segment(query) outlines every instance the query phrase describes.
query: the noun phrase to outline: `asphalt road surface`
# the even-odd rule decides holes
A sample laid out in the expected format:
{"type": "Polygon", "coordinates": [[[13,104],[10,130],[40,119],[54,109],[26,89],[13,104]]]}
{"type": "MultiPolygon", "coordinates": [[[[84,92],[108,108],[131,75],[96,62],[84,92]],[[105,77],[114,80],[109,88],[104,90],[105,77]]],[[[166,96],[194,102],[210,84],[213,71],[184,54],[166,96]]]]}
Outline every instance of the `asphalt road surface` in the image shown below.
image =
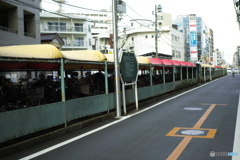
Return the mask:
{"type": "Polygon", "coordinates": [[[1,159],[6,160],[20,159],[24,160],[28,159],[41,160],[163,160],[167,159],[172,160],[176,159],[181,160],[223,160],[240,159],[240,149],[239,145],[240,141],[239,129],[236,125],[240,119],[238,110],[240,87],[240,76],[238,73],[235,77],[227,76],[216,80],[170,98],[145,107],[136,112],[128,113],[128,115],[118,119],[112,119],[102,122],[50,141],[11,155],[1,159]]]}

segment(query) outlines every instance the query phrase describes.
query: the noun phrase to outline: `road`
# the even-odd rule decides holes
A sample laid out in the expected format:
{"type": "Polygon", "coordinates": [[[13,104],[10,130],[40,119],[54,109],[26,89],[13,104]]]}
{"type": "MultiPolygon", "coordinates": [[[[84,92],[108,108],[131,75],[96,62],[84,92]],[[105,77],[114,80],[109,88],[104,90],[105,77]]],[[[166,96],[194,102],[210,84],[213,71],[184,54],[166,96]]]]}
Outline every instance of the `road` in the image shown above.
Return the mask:
{"type": "Polygon", "coordinates": [[[222,160],[240,159],[240,146],[235,142],[240,141],[239,126],[235,132],[236,123],[240,123],[237,117],[239,105],[240,81],[240,74],[234,75],[236,77],[227,76],[174,96],[154,104],[150,104],[136,112],[128,113],[128,115],[118,119],[111,119],[91,126],[42,144],[30,148],[3,158],[3,160],[8,160],[19,159],[24,160],[28,159],[41,160],[124,160],[172,160],[176,159],[181,160],[222,160]]]}

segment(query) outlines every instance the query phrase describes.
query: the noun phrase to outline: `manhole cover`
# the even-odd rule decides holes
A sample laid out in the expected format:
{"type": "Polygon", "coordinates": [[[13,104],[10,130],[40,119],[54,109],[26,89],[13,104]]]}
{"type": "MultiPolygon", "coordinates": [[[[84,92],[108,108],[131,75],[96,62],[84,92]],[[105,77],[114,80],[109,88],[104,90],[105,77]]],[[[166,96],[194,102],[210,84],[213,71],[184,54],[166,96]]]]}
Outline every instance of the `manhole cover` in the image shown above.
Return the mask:
{"type": "Polygon", "coordinates": [[[202,110],[202,108],[190,107],[188,107],[183,109],[187,110],[202,110]]]}
{"type": "Polygon", "coordinates": [[[186,131],[182,131],[181,133],[187,135],[197,135],[204,134],[204,131],[198,130],[184,130],[186,131]]]}

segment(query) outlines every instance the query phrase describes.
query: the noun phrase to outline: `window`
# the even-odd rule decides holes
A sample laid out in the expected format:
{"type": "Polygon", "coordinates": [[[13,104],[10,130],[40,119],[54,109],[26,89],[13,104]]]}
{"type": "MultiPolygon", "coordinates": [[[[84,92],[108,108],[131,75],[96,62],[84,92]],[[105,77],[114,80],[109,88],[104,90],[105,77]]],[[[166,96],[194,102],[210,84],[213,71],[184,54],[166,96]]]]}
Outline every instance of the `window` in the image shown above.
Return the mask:
{"type": "Polygon", "coordinates": [[[80,37],[75,37],[74,46],[84,46],[84,38],[80,37]]]}
{"type": "MultiPolygon", "coordinates": [[[[35,38],[35,23],[36,25],[35,20],[35,14],[33,14],[29,12],[24,10],[24,15],[23,13],[24,18],[23,21],[24,25],[23,29],[24,27],[24,35],[26,36],[35,38]]],[[[9,14],[10,12],[12,10],[9,10],[9,14]]],[[[10,24],[11,26],[11,23],[10,24]]]]}
{"type": "Polygon", "coordinates": [[[48,30],[51,31],[58,31],[58,23],[56,22],[48,22],[48,30]]]}
{"type": "Polygon", "coordinates": [[[66,23],[64,22],[60,22],[60,31],[66,31],[66,23]]]}
{"type": "Polygon", "coordinates": [[[81,23],[76,23],[74,24],[75,26],[75,31],[78,32],[83,32],[83,24],[81,23]]]}
{"type": "Polygon", "coordinates": [[[146,35],[145,38],[148,38],[148,35],[146,35]]]}
{"type": "Polygon", "coordinates": [[[172,56],[175,57],[175,50],[172,50],[172,56]]]}
{"type": "Polygon", "coordinates": [[[134,37],[132,37],[132,41],[134,41],[134,37]]]}
{"type": "Polygon", "coordinates": [[[154,35],[152,35],[152,38],[154,38],[154,35]]]}

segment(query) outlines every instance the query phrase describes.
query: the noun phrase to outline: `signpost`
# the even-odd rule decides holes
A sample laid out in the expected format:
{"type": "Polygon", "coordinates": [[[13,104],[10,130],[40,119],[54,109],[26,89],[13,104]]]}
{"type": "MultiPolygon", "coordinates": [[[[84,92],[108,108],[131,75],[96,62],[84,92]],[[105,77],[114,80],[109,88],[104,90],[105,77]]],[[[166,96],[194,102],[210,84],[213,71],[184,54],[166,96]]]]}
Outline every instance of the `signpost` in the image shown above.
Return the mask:
{"type": "Polygon", "coordinates": [[[123,53],[121,58],[120,67],[121,79],[122,83],[123,99],[124,115],[126,115],[126,103],[125,86],[130,85],[135,85],[135,96],[136,106],[136,110],[138,110],[138,98],[137,91],[137,87],[138,69],[139,71],[138,63],[136,57],[134,53],[124,52],[123,53]]]}

